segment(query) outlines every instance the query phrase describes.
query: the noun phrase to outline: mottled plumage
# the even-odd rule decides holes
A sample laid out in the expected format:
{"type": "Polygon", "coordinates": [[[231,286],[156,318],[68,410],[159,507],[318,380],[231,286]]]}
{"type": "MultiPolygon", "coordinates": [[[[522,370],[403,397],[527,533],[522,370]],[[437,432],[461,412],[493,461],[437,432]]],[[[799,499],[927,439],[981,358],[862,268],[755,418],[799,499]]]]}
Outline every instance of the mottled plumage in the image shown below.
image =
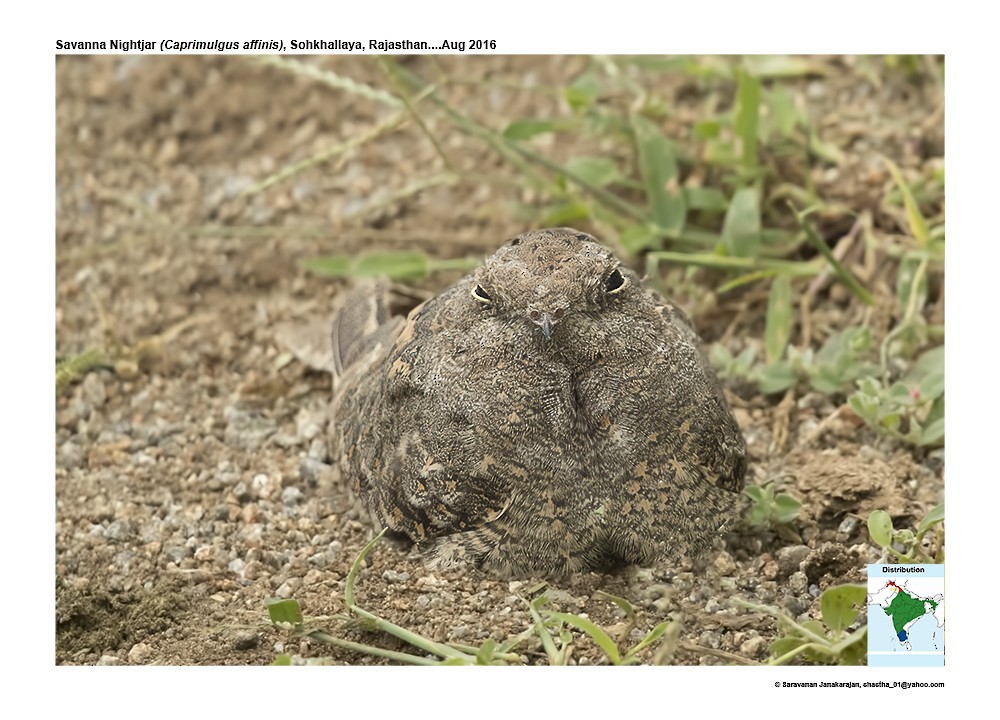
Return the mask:
{"type": "Polygon", "coordinates": [[[330,450],[348,484],[377,522],[425,546],[444,564],[465,562],[506,573],[558,574],[695,554],[709,546],[735,515],[745,470],[745,443],[685,314],[639,279],[591,236],[566,228],[526,232],[499,249],[475,273],[411,311],[405,320],[388,316],[385,286],[376,282],[358,287],[347,300],[334,323],[335,382],[330,450]]]}

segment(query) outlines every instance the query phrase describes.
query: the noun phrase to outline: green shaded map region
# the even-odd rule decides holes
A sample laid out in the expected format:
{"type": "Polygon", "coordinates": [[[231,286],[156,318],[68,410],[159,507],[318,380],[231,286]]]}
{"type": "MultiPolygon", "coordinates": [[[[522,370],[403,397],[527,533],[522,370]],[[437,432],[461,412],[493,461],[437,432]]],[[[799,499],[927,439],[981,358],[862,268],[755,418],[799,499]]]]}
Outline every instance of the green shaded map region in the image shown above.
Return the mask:
{"type": "Polygon", "coordinates": [[[916,598],[897,586],[898,591],[884,612],[891,618],[894,628],[901,641],[906,639],[905,626],[912,621],[928,613],[933,613],[938,603],[930,599],[916,598]]]}
{"type": "Polygon", "coordinates": [[[868,615],[868,665],[874,667],[944,667],[945,623],[944,566],[939,564],[910,564],[903,566],[871,563],[868,567],[867,597],[868,615]]]}

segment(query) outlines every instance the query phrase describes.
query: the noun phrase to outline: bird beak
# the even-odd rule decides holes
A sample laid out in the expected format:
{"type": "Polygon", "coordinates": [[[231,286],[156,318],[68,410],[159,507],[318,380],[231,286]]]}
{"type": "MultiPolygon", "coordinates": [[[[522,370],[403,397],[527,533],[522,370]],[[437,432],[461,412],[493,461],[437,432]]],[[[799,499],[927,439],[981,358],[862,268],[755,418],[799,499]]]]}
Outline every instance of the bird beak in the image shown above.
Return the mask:
{"type": "Polygon", "coordinates": [[[553,325],[551,316],[547,313],[544,313],[541,318],[541,328],[543,333],[547,339],[551,339],[553,325]]]}
{"type": "Polygon", "coordinates": [[[554,326],[557,322],[550,313],[542,313],[538,320],[533,321],[541,328],[542,332],[546,339],[551,339],[554,326]]]}

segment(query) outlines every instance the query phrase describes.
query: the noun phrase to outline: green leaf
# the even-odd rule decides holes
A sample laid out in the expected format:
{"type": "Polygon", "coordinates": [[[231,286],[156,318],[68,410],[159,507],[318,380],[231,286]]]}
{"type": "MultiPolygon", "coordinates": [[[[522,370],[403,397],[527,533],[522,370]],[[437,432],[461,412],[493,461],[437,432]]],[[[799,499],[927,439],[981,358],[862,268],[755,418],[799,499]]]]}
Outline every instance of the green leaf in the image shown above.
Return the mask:
{"type": "Polygon", "coordinates": [[[729,205],[729,201],[723,192],[717,188],[695,187],[684,187],[683,190],[688,209],[693,210],[700,210],[708,212],[725,212],[729,205]]]}
{"type": "Polygon", "coordinates": [[[785,493],[780,493],[774,499],[774,521],[779,524],[787,524],[793,521],[798,515],[801,508],[801,503],[794,497],[785,493]]]}
{"type": "Polygon", "coordinates": [[[882,417],[880,421],[884,427],[894,431],[899,428],[901,420],[901,414],[898,412],[890,412],[882,417]]]}
{"type": "Polygon", "coordinates": [[[626,599],[601,590],[598,590],[595,594],[595,596],[608,601],[614,604],[622,610],[630,620],[634,619],[636,614],[635,609],[631,603],[626,599]]]}
{"type": "Polygon", "coordinates": [[[588,619],[573,614],[557,612],[553,612],[549,615],[586,633],[605,653],[614,665],[621,665],[620,653],[614,641],[605,630],[588,619]]]}
{"type": "Polygon", "coordinates": [[[767,395],[785,391],[797,383],[798,377],[794,369],[786,362],[781,361],[766,367],[762,370],[761,375],[758,381],[758,386],[761,392],[767,395]]]}
{"type": "Polygon", "coordinates": [[[565,96],[568,103],[574,112],[581,112],[587,110],[595,101],[600,96],[601,90],[600,82],[592,74],[586,73],[576,79],[565,91],[565,96]]]}
{"type": "Polygon", "coordinates": [[[716,120],[703,120],[695,123],[693,130],[695,138],[701,140],[709,140],[716,139],[720,136],[722,125],[720,121],[716,120]]]}
{"type": "Polygon", "coordinates": [[[541,226],[552,227],[558,227],[572,225],[579,220],[589,218],[591,214],[590,208],[582,202],[576,201],[568,201],[557,206],[549,210],[543,217],[541,221],[541,226]]]}
{"type": "Polygon", "coordinates": [[[857,606],[863,605],[867,596],[867,589],[865,585],[846,584],[829,588],[823,592],[820,598],[821,604],[821,613],[826,624],[834,633],[840,633],[854,622],[858,614],[857,606]]]}
{"type": "Polygon", "coordinates": [[[867,660],[867,653],[868,645],[867,640],[868,628],[865,626],[856,631],[850,636],[841,642],[841,651],[837,659],[837,665],[865,665],[867,660]]]}
{"type": "Polygon", "coordinates": [[[882,510],[876,510],[869,515],[868,522],[868,528],[871,539],[878,545],[884,547],[888,547],[892,544],[893,527],[892,520],[888,513],[882,510]]]}
{"type": "Polygon", "coordinates": [[[921,521],[918,526],[917,531],[918,535],[922,535],[933,526],[945,520],[945,507],[943,502],[930,510],[921,521]]]}
{"type": "Polygon", "coordinates": [[[673,621],[662,621],[657,625],[635,646],[626,653],[627,657],[633,657],[660,638],[667,630],[671,625],[673,621]]]}
{"type": "Polygon", "coordinates": [[[817,391],[824,394],[831,394],[839,392],[846,381],[835,369],[827,367],[821,366],[810,373],[809,380],[812,387],[817,391]]]}
{"type": "Polygon", "coordinates": [[[449,657],[436,664],[440,666],[465,666],[469,664],[465,658],[459,656],[457,657],[449,657]]]}
{"type": "Polygon", "coordinates": [[[848,399],[848,403],[853,412],[859,417],[863,419],[870,424],[877,422],[878,399],[874,400],[860,392],[851,395],[848,399]]]}
{"type": "Polygon", "coordinates": [[[785,86],[778,85],[769,94],[769,107],[775,133],[780,137],[791,137],[801,117],[795,102],[795,97],[785,86]]]}
{"type": "Polygon", "coordinates": [[[622,246],[631,254],[636,254],[642,250],[647,249],[658,249],[661,245],[659,236],[654,228],[644,225],[637,225],[629,228],[621,234],[619,240],[622,246]]]}
{"type": "Polygon", "coordinates": [[[285,654],[280,654],[275,657],[273,664],[275,666],[291,666],[292,662],[291,655],[285,654]]]}
{"type": "Polygon", "coordinates": [[[916,360],[906,373],[905,378],[907,382],[920,383],[922,378],[933,373],[944,373],[945,357],[943,344],[926,351],[916,360]]]}
{"type": "Polygon", "coordinates": [[[761,217],[758,191],[754,188],[743,188],[734,194],[724,219],[722,233],[724,246],[729,255],[739,257],[757,257],[761,239],[761,217]]]}
{"type": "Polygon", "coordinates": [[[910,403],[912,399],[911,390],[905,383],[897,381],[888,389],[888,397],[897,402],[906,404],[910,403]]]}
{"type": "Polygon", "coordinates": [[[352,264],[355,258],[353,256],[339,255],[337,256],[327,256],[303,260],[301,266],[320,276],[331,277],[348,277],[352,275],[352,264]]]}
{"type": "Polygon", "coordinates": [[[354,267],[355,274],[362,277],[379,276],[383,275],[395,279],[423,278],[428,274],[428,260],[426,255],[420,252],[410,251],[398,251],[365,255],[359,257],[354,267]]]}
{"type": "Polygon", "coordinates": [[[738,368],[745,370],[749,370],[753,364],[756,357],[757,347],[755,344],[749,344],[735,359],[735,363],[738,368]]]}
{"type": "Polygon", "coordinates": [[[837,258],[829,246],[817,233],[810,222],[806,221],[803,214],[795,212],[801,227],[806,233],[808,239],[832,267],[839,279],[863,302],[868,305],[874,305],[874,299],[871,294],[861,283],[837,258]]]}
{"type": "Polygon", "coordinates": [[[476,656],[476,663],[482,665],[489,665],[494,657],[496,646],[496,641],[492,638],[488,638],[477,651],[476,656]]]}
{"type": "Polygon", "coordinates": [[[265,600],[271,622],[275,624],[286,624],[294,627],[301,625],[303,621],[303,617],[299,603],[294,599],[278,599],[272,598],[265,600]]]}
{"type": "Polygon", "coordinates": [[[922,215],[911,191],[908,185],[903,178],[898,166],[888,158],[883,158],[902,195],[909,228],[919,247],[926,247],[929,242],[929,231],[926,221],[922,215]]]}
{"type": "Polygon", "coordinates": [[[737,94],[734,112],[734,128],[735,134],[739,141],[739,153],[744,169],[751,172],[757,167],[757,148],[760,96],[760,83],[758,79],[746,72],[740,72],[738,80],[737,94]]]}
{"type": "Polygon", "coordinates": [[[922,432],[919,443],[922,446],[929,446],[941,444],[945,434],[945,425],[944,418],[941,417],[927,423],[922,432]]]}
{"type": "Polygon", "coordinates": [[[835,145],[829,142],[822,140],[814,130],[810,130],[808,136],[808,150],[817,157],[830,163],[836,165],[841,165],[846,159],[843,151],[835,145]]]}
{"type": "Polygon", "coordinates": [[[538,135],[556,131],[558,127],[556,123],[552,121],[536,120],[517,120],[510,123],[502,133],[505,138],[517,141],[529,139],[538,135]]]}
{"type": "Polygon", "coordinates": [[[730,365],[734,364],[734,359],[730,351],[723,345],[719,343],[714,343],[709,350],[709,358],[713,366],[721,371],[727,370],[730,365]]]}
{"type": "Polygon", "coordinates": [[[427,256],[420,252],[412,251],[393,251],[356,256],[327,256],[303,261],[302,266],[318,275],[330,277],[363,277],[386,276],[392,279],[417,279],[426,277],[430,268],[427,256]]]}
{"type": "Polygon", "coordinates": [[[943,371],[936,371],[928,374],[920,383],[918,388],[920,395],[919,400],[924,401],[928,401],[935,400],[944,394],[945,390],[945,376],[943,371]]]}
{"type": "Polygon", "coordinates": [[[827,634],[827,629],[821,621],[811,619],[801,622],[802,626],[816,635],[820,637],[825,637],[827,634]]]}
{"type": "Polygon", "coordinates": [[[344,591],[344,601],[348,608],[353,611],[358,611],[354,599],[354,586],[358,575],[368,555],[374,547],[378,544],[388,531],[389,527],[384,527],[381,532],[370,540],[364,547],[355,559],[351,567],[345,580],[344,591]]]}
{"type": "Polygon", "coordinates": [[[911,301],[911,293],[917,292],[916,307],[923,308],[926,303],[928,291],[927,273],[922,273],[920,281],[915,288],[913,284],[918,268],[923,261],[917,257],[904,257],[900,262],[897,274],[897,301],[901,317],[905,312],[911,301]]]}
{"type": "Polygon", "coordinates": [[[766,316],[765,337],[766,360],[767,364],[774,364],[783,356],[790,337],[792,320],[790,277],[786,275],[780,275],[775,278],[771,286],[766,316]]]}
{"type": "Polygon", "coordinates": [[[735,164],[738,158],[734,142],[729,140],[716,139],[706,141],[703,156],[704,161],[710,164],[729,166],[735,164]]]}
{"type": "Polygon", "coordinates": [[[71,382],[91,369],[98,366],[104,362],[102,351],[98,348],[91,348],[72,357],[70,357],[56,362],[56,395],[60,394],[71,382]]]}
{"type": "Polygon", "coordinates": [[[871,377],[867,377],[860,380],[858,384],[861,392],[866,395],[873,398],[878,398],[882,387],[878,380],[871,377]]]}
{"type": "Polygon", "coordinates": [[[769,650],[771,655],[775,658],[781,657],[799,648],[809,642],[805,639],[798,636],[785,636],[777,639],[771,643],[769,650]]]}
{"type": "Polygon", "coordinates": [[[944,419],[945,403],[945,399],[943,395],[935,399],[924,421],[928,424],[944,419]]]}
{"type": "Polygon", "coordinates": [[[749,73],[758,78],[780,78],[797,77],[807,75],[830,75],[833,69],[821,61],[803,56],[775,55],[748,55],[743,58],[744,65],[749,73]]]}
{"type": "Polygon", "coordinates": [[[604,187],[621,179],[621,174],[613,162],[607,158],[588,156],[577,156],[567,162],[566,169],[592,185],[599,187],[604,187]]]}
{"type": "Polygon", "coordinates": [[[659,128],[641,115],[633,115],[632,122],[638,152],[640,169],[654,220],[658,226],[671,233],[679,233],[683,230],[687,211],[685,198],[682,189],[673,145],[663,134],[659,128]]]}

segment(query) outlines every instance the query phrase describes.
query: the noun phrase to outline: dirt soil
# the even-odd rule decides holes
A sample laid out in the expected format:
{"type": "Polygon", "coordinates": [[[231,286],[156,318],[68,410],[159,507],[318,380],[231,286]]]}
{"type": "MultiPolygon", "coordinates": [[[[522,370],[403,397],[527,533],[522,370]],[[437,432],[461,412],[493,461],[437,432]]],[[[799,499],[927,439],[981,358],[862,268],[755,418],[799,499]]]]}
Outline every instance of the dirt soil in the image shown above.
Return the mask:
{"type": "MultiPolygon", "coordinates": [[[[269,625],[267,598],[297,598],[311,623],[353,640],[402,650],[400,643],[320,619],[344,612],[343,585],[352,562],[373,531],[355,514],[329,463],[323,434],[331,379],[277,337],[282,324],[324,317],[342,284],[304,272],[298,262],[321,255],[373,249],[416,248],[434,257],[484,256],[526,227],[525,211],[536,199],[529,190],[492,184],[438,182],[443,162],[426,134],[412,121],[261,192],[240,194],[277,170],[359,136],[399,112],[385,104],[243,57],[59,57],[57,64],[57,350],[61,357],[102,346],[109,361],[66,388],[56,400],[56,662],[60,664],[270,664],[279,652],[355,665],[385,662],[292,635],[269,625]]],[[[798,523],[781,530],[738,528],[709,556],[687,564],[583,575],[546,585],[552,608],[586,615],[612,632],[639,637],[664,618],[681,621],[672,662],[699,665],[765,660],[777,627],[769,616],[730,606],[733,597],[776,606],[801,619],[819,618],[819,593],[833,584],[864,581],[863,567],[881,554],[869,541],[865,520],[871,509],[889,509],[898,527],[911,526],[943,498],[943,457],[879,439],[825,396],[806,392],[784,403],[732,386],[730,396],[753,462],[748,482],[772,481],[804,502],[798,523]],[[636,628],[598,590],[625,597],[640,611],[636,628]]],[[[430,572],[417,551],[382,542],[359,577],[358,600],[364,608],[433,639],[474,645],[519,634],[532,624],[523,599],[539,591],[537,578],[498,579],[475,571],[430,572]]],[[[888,184],[877,153],[889,154],[905,169],[942,154],[940,119],[923,126],[933,105],[918,85],[872,84],[841,62],[842,73],[800,81],[816,115],[831,107],[854,123],[838,138],[848,157],[835,172],[816,173],[817,190],[857,209],[874,209],[888,184]]],[[[556,94],[523,91],[521,86],[566,86],[588,66],[586,57],[446,57],[403,60],[422,75],[482,81],[450,84],[445,93],[452,104],[496,130],[515,118],[556,118],[569,112],[556,94]]],[[[689,309],[706,340],[740,351],[745,337],[761,337],[766,297],[699,295],[684,282],[675,298],[689,309]]],[[[428,128],[460,171],[488,174],[501,164],[488,146],[430,115],[428,128]]],[[[660,93],[676,103],[675,131],[689,133],[701,99],[690,78],[665,75],[660,93]]],[[[308,61],[374,87],[390,86],[374,59],[328,56],[308,61]]],[[[862,320],[837,292],[822,292],[812,313],[817,328],[842,328],[862,320]]],[[[892,276],[869,279],[879,302],[869,324],[883,335],[893,319],[892,276]]],[[[580,665],[607,662],[592,641],[580,639],[571,658],[580,665]]],[[[458,277],[440,272],[419,284],[419,292],[435,292],[458,277]]],[[[581,149],[542,141],[542,151],[562,160],[581,149]]],[[[524,647],[528,662],[543,662],[540,648],[524,647]]]]}

